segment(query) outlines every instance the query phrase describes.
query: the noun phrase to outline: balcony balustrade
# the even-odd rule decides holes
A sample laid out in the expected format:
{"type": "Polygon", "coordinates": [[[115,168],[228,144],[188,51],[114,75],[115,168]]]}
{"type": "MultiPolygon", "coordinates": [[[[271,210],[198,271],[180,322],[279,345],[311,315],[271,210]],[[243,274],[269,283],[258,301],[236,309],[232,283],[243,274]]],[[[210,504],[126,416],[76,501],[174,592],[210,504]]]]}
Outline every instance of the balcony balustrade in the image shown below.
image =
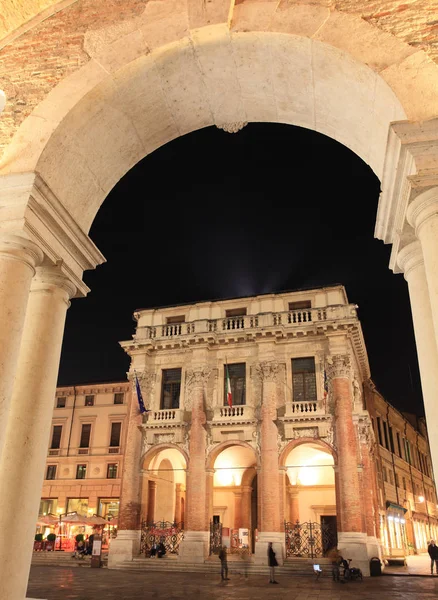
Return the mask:
{"type": "Polygon", "coordinates": [[[242,405],[236,405],[231,407],[227,406],[219,407],[215,407],[214,412],[213,421],[220,421],[222,422],[227,421],[232,422],[234,421],[251,420],[254,418],[254,409],[252,406],[242,405]]]}
{"type": "Polygon", "coordinates": [[[323,414],[325,413],[325,407],[321,401],[296,401],[291,403],[286,404],[285,416],[289,417],[302,415],[323,414]]]}
{"type": "Polygon", "coordinates": [[[181,423],[183,420],[184,411],[181,409],[163,409],[159,410],[148,412],[147,421],[148,424],[166,424],[181,423]]]}
{"type": "Polygon", "coordinates": [[[189,322],[151,326],[138,327],[135,337],[136,342],[159,339],[172,339],[195,334],[222,334],[254,331],[260,328],[267,329],[280,327],[285,330],[300,327],[356,318],[356,312],[357,306],[350,304],[288,311],[229,317],[211,320],[205,319],[189,322]]]}

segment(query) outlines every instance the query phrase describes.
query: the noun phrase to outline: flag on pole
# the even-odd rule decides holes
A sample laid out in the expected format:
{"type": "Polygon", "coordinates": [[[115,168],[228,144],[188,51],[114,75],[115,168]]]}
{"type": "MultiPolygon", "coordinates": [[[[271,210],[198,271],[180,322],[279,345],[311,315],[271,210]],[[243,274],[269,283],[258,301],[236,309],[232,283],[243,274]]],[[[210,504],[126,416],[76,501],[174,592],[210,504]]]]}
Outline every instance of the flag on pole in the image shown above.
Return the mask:
{"type": "Polygon", "coordinates": [[[137,376],[136,372],[134,370],[135,378],[135,383],[138,401],[140,413],[142,414],[149,411],[150,410],[146,409],[144,403],[140,386],[137,376]]]}
{"type": "Polygon", "coordinates": [[[325,367],[324,370],[324,400],[326,400],[328,395],[328,386],[327,371],[325,367]]]}
{"type": "Polygon", "coordinates": [[[232,407],[232,394],[231,385],[228,368],[228,366],[226,363],[226,388],[227,398],[227,402],[230,408],[232,407]]]}

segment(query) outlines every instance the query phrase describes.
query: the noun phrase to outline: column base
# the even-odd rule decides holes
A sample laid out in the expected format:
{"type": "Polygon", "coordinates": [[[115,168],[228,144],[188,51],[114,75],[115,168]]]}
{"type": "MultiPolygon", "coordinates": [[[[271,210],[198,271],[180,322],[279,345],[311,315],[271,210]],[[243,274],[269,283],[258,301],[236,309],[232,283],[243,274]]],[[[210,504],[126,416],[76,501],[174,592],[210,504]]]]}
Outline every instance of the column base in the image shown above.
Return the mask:
{"type": "Polygon", "coordinates": [[[140,540],[141,532],[138,530],[122,530],[117,532],[117,537],[111,541],[109,550],[108,561],[108,569],[115,568],[123,562],[133,560],[133,558],[138,557],[140,550],[140,540]]]}
{"type": "Polygon", "coordinates": [[[368,552],[368,537],[366,533],[352,532],[338,532],[338,548],[341,555],[346,559],[351,559],[351,566],[360,568],[364,577],[370,576],[369,560],[370,558],[368,552]]]}
{"type": "Polygon", "coordinates": [[[254,563],[259,564],[268,565],[268,560],[267,555],[269,542],[273,542],[273,547],[279,566],[283,565],[285,554],[285,534],[282,532],[259,532],[257,541],[255,545],[254,563]]]}
{"type": "Polygon", "coordinates": [[[188,531],[184,533],[184,538],[180,545],[179,552],[179,561],[185,563],[203,563],[208,556],[209,548],[209,541],[210,531],[188,531]]]}

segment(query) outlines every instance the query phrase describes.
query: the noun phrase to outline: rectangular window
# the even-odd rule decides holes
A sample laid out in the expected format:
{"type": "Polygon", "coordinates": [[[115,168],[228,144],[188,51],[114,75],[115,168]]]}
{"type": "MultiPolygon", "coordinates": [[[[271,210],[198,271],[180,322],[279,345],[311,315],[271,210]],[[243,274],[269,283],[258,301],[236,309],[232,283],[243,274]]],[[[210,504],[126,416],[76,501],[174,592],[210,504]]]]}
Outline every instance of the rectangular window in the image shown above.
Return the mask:
{"type": "Polygon", "coordinates": [[[399,432],[397,432],[396,435],[397,441],[398,453],[399,457],[403,458],[401,447],[401,441],[399,432]]]}
{"type": "Polygon", "coordinates": [[[394,484],[394,480],[393,471],[391,470],[389,470],[389,481],[392,486],[394,484]]]}
{"type": "Polygon", "coordinates": [[[226,317],[228,318],[232,317],[245,316],[247,315],[247,308],[245,307],[240,307],[242,308],[238,308],[226,310],[226,317]]]}
{"type": "Polygon", "coordinates": [[[166,322],[168,324],[177,324],[184,323],[185,321],[185,315],[177,315],[179,316],[175,316],[167,317],[166,322]]]}
{"type": "Polygon", "coordinates": [[[399,479],[399,475],[396,473],[394,474],[395,478],[395,483],[397,487],[400,487],[399,479]]]}
{"type": "Polygon", "coordinates": [[[227,396],[227,368],[230,380],[230,384],[232,397],[232,405],[246,405],[246,363],[236,363],[232,364],[224,365],[224,406],[228,405],[227,396]]]}
{"type": "Polygon", "coordinates": [[[56,513],[58,500],[57,499],[46,499],[42,498],[40,502],[39,512],[39,516],[44,516],[48,514],[52,514],[55,515],[56,513]]]}
{"type": "Polygon", "coordinates": [[[69,498],[67,501],[67,513],[76,512],[80,515],[86,516],[88,511],[88,498],[69,498]]]}
{"type": "Polygon", "coordinates": [[[383,479],[386,483],[387,481],[387,470],[385,466],[382,467],[383,479]]]}
{"type": "Polygon", "coordinates": [[[99,504],[98,515],[110,520],[118,517],[119,511],[119,500],[116,498],[99,498],[99,504]]]}
{"type": "Polygon", "coordinates": [[[90,437],[91,433],[91,424],[83,424],[82,426],[80,442],[80,448],[89,448],[90,437]]]}
{"type": "Polygon", "coordinates": [[[379,443],[382,447],[383,446],[382,439],[381,422],[381,418],[379,417],[377,417],[377,428],[379,443]]]}
{"type": "Polygon", "coordinates": [[[175,368],[173,369],[163,369],[162,374],[161,408],[162,409],[178,409],[180,401],[181,378],[182,368],[175,368]]]}
{"type": "Polygon", "coordinates": [[[94,406],[94,395],[86,395],[85,398],[85,406],[94,406]]]}
{"type": "Polygon", "coordinates": [[[314,357],[302,358],[292,359],[292,372],[293,394],[293,402],[306,401],[317,401],[315,362],[314,357]]]}
{"type": "Polygon", "coordinates": [[[390,447],[390,449],[393,454],[395,453],[394,442],[393,430],[391,426],[388,425],[390,447]]]}
{"type": "Polygon", "coordinates": [[[403,488],[406,492],[407,488],[406,483],[406,479],[404,476],[402,479],[403,487],[403,488]]]}
{"type": "Polygon", "coordinates": [[[389,450],[390,446],[389,448],[388,430],[388,426],[386,421],[384,419],[383,423],[383,427],[385,443],[385,447],[389,450]]]}
{"type": "Polygon", "coordinates": [[[65,408],[66,406],[66,397],[58,397],[57,400],[56,404],[56,408],[65,408]]]}
{"type": "Polygon", "coordinates": [[[289,311],[299,310],[306,309],[310,309],[311,307],[311,301],[309,300],[305,300],[303,301],[289,302],[289,311]]]}
{"type": "Polygon", "coordinates": [[[124,401],[124,393],[115,393],[114,396],[114,404],[117,405],[123,405],[124,401]]]}
{"type": "Polygon", "coordinates": [[[47,467],[46,476],[46,480],[53,480],[57,477],[56,476],[57,465],[48,465],[47,467]]]}
{"type": "Polygon", "coordinates": [[[112,479],[113,479],[117,478],[118,464],[116,463],[111,463],[113,464],[108,464],[107,469],[107,478],[112,479]]]}
{"type": "Polygon", "coordinates": [[[111,425],[110,446],[111,447],[116,447],[120,446],[121,423],[122,422],[113,422],[111,425]]]}
{"type": "Polygon", "coordinates": [[[54,425],[53,428],[51,445],[50,448],[53,449],[59,449],[60,447],[61,438],[62,432],[62,426],[60,425],[54,425]]]}
{"type": "Polygon", "coordinates": [[[77,467],[76,475],[76,479],[85,479],[86,477],[86,475],[87,465],[83,464],[78,464],[77,467]]]}
{"type": "Polygon", "coordinates": [[[410,444],[408,440],[404,439],[405,445],[405,451],[406,461],[410,464],[412,464],[411,459],[410,444]]]}

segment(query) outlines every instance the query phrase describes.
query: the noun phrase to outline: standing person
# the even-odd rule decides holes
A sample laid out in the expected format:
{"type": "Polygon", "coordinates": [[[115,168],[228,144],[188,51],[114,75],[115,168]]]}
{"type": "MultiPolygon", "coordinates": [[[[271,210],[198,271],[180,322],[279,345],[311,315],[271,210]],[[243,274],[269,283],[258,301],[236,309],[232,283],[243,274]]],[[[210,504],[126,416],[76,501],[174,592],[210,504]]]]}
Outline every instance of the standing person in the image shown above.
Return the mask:
{"type": "Polygon", "coordinates": [[[434,541],[435,540],[431,540],[429,545],[428,547],[428,551],[431,561],[431,574],[433,574],[434,563],[435,565],[436,572],[438,575],[438,545],[437,547],[434,541]]]}
{"type": "Polygon", "coordinates": [[[276,555],[273,549],[272,542],[268,542],[268,563],[270,571],[270,582],[268,583],[274,584],[278,584],[278,583],[275,579],[275,567],[279,565],[276,559],[276,555]]]}
{"type": "Polygon", "coordinates": [[[227,549],[225,545],[223,545],[219,553],[219,558],[221,562],[221,580],[224,581],[229,581],[228,574],[227,553],[227,549]]]}

